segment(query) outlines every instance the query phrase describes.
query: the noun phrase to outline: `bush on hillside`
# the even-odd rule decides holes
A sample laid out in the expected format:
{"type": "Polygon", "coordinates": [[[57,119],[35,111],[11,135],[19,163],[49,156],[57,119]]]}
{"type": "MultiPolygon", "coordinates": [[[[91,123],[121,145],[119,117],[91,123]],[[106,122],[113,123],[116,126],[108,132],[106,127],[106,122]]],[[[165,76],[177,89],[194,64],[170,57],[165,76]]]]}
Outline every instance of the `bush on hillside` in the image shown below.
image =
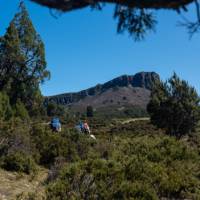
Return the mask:
{"type": "Polygon", "coordinates": [[[36,171],[36,165],[32,157],[21,152],[16,152],[8,155],[4,158],[2,166],[3,168],[9,171],[13,171],[22,172],[29,174],[36,171]]]}
{"type": "Polygon", "coordinates": [[[22,102],[18,100],[14,107],[14,113],[15,117],[17,117],[23,120],[29,120],[29,114],[25,106],[22,102]]]}
{"type": "Polygon", "coordinates": [[[61,105],[59,105],[54,102],[49,102],[51,103],[48,103],[46,110],[47,108],[47,115],[51,117],[54,116],[64,116],[66,113],[66,107],[65,107],[61,105]]]}
{"type": "Polygon", "coordinates": [[[91,106],[87,106],[86,111],[86,116],[89,117],[89,118],[94,116],[94,114],[93,107],[91,106]]]}
{"type": "MultiPolygon", "coordinates": [[[[96,157],[90,156],[84,161],[79,161],[72,164],[69,164],[64,167],[54,181],[48,184],[47,193],[47,199],[81,199],[86,200],[91,199],[120,199],[157,200],[161,198],[161,197],[182,199],[186,198],[191,199],[200,198],[199,191],[200,181],[198,177],[199,175],[200,165],[197,151],[192,149],[182,142],[170,137],[161,135],[140,135],[134,134],[125,136],[122,131],[122,135],[115,137],[109,147],[113,154],[109,153],[105,158],[100,154],[96,154],[96,157]]],[[[101,149],[100,145],[104,145],[103,139],[101,143],[95,145],[95,150],[101,149]]]]}
{"type": "Polygon", "coordinates": [[[65,158],[66,162],[72,162],[76,161],[80,159],[86,159],[91,146],[92,146],[93,141],[87,136],[78,134],[72,130],[68,131],[69,130],[65,130],[58,134],[46,128],[39,125],[37,125],[33,127],[33,129],[31,135],[32,140],[35,145],[37,151],[39,156],[40,156],[39,160],[39,164],[50,166],[54,163],[56,158],[61,157],[65,158]]]}

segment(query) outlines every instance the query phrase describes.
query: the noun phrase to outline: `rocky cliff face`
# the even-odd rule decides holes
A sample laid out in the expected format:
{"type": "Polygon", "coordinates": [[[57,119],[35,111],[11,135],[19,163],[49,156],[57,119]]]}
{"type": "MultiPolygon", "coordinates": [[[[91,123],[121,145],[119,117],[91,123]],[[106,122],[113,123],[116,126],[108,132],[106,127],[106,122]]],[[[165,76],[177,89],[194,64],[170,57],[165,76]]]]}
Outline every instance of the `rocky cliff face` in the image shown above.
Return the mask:
{"type": "Polygon", "coordinates": [[[111,89],[115,90],[121,88],[129,87],[136,88],[141,88],[147,90],[151,90],[151,89],[153,85],[156,80],[159,80],[159,75],[154,72],[141,72],[134,75],[124,75],[107,82],[103,84],[99,84],[94,87],[75,93],[68,93],[52,96],[46,97],[45,100],[45,104],[47,104],[50,102],[54,102],[58,104],[67,105],[68,105],[80,102],[78,101],[83,101],[86,97],[88,98],[93,97],[98,95],[98,96],[111,90],[111,89]]]}

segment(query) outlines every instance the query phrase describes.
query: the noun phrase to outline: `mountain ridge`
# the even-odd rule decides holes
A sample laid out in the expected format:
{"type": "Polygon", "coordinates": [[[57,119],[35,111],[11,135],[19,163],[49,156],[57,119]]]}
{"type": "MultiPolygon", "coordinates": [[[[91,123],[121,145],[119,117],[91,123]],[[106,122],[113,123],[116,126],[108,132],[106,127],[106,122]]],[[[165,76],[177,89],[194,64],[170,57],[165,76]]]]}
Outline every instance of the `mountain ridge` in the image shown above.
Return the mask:
{"type": "MultiPolygon", "coordinates": [[[[141,93],[140,96],[144,93],[145,98],[150,95],[150,91],[155,81],[160,79],[158,74],[154,72],[140,72],[133,75],[123,75],[106,82],[103,84],[98,84],[95,86],[78,92],[74,92],[66,93],[50,96],[45,97],[45,105],[47,105],[51,102],[53,102],[57,104],[69,106],[69,105],[73,105],[82,102],[81,104],[84,104],[84,99],[89,99],[99,97],[103,95],[107,94],[107,96],[115,96],[119,90],[123,93],[122,90],[126,90],[123,88],[128,88],[127,91],[129,88],[129,91],[124,92],[125,97],[133,89],[136,97],[136,93],[141,93]],[[109,95],[106,93],[110,93],[109,95]]],[[[87,105],[91,104],[92,105],[93,103],[87,101],[87,105]]],[[[105,99],[101,101],[105,102],[105,99]]],[[[134,97],[134,95],[131,96],[134,97]]],[[[147,100],[145,103],[146,104],[147,100]]]]}

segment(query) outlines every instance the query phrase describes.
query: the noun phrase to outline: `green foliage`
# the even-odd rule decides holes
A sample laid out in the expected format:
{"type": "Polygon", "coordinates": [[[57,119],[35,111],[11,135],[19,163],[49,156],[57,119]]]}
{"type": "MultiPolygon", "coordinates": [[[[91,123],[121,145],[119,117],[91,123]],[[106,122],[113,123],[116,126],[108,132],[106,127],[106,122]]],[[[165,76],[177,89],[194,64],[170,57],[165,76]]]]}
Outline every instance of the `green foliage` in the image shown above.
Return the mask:
{"type": "Polygon", "coordinates": [[[69,155],[72,159],[76,159],[76,155],[73,154],[72,146],[71,144],[71,148],[69,147],[68,146],[68,142],[58,135],[48,134],[49,133],[44,133],[44,135],[40,136],[37,138],[35,138],[40,140],[39,142],[38,140],[36,147],[38,148],[40,156],[40,163],[46,165],[53,164],[56,157],[63,156],[67,157],[68,156],[68,151],[70,151],[71,155],[69,155]]]}
{"type": "Polygon", "coordinates": [[[56,194],[59,199],[74,199],[72,198],[79,199],[111,199],[112,195],[111,190],[114,188],[110,187],[108,189],[108,184],[113,185],[113,187],[116,187],[115,183],[118,178],[119,180],[122,175],[117,171],[120,171],[121,167],[116,165],[116,163],[99,159],[94,160],[90,160],[85,162],[81,162],[77,164],[73,164],[62,170],[61,177],[56,184],[49,185],[47,199],[56,198],[56,194]],[[73,188],[78,187],[76,193],[73,188]],[[95,183],[95,179],[97,179],[96,181],[95,183]]]}
{"type": "Polygon", "coordinates": [[[14,109],[14,113],[15,117],[18,117],[23,120],[28,120],[29,119],[29,115],[27,110],[24,105],[21,101],[17,101],[15,106],[14,109]]]}
{"type": "Polygon", "coordinates": [[[9,97],[4,93],[0,93],[0,120],[7,120],[11,118],[12,116],[12,109],[10,105],[9,97]]]}
{"type": "Polygon", "coordinates": [[[118,25],[117,29],[118,33],[122,33],[126,31],[133,37],[133,39],[137,41],[140,40],[144,39],[145,36],[148,32],[153,31],[155,30],[155,26],[157,22],[153,13],[148,11],[144,9],[131,8],[123,6],[124,5],[117,5],[115,9],[114,17],[118,19],[118,25]]]}
{"type": "Polygon", "coordinates": [[[57,103],[51,102],[47,105],[47,115],[50,116],[64,116],[66,113],[65,109],[66,110],[64,106],[56,104],[57,103]]]}
{"type": "Polygon", "coordinates": [[[132,107],[128,108],[124,110],[124,115],[125,113],[126,117],[134,117],[132,118],[137,117],[135,118],[140,117],[144,117],[148,116],[148,114],[146,110],[139,107],[132,107]]]}
{"type": "Polygon", "coordinates": [[[193,199],[198,199],[200,192],[199,188],[200,184],[199,176],[200,162],[197,149],[191,147],[183,141],[161,134],[151,125],[145,125],[145,121],[131,126],[135,128],[130,133],[124,128],[119,130],[118,134],[113,136],[112,143],[106,142],[106,138],[99,139],[89,154],[81,161],[79,160],[64,166],[53,181],[49,182],[47,189],[47,199],[102,199],[126,199],[157,200],[162,198],[193,199]]]}
{"type": "Polygon", "coordinates": [[[55,159],[59,157],[63,157],[64,158],[66,162],[72,162],[76,161],[80,159],[84,159],[86,158],[90,148],[92,144],[90,138],[85,138],[84,135],[81,135],[77,133],[72,130],[69,132],[65,131],[60,134],[57,134],[53,133],[49,128],[48,130],[41,126],[37,125],[33,127],[33,129],[31,135],[32,140],[37,150],[37,154],[39,155],[39,163],[43,165],[49,166],[54,163],[55,159]]]}
{"type": "Polygon", "coordinates": [[[132,184],[131,183],[127,181],[128,182],[122,182],[118,189],[114,195],[114,199],[123,199],[127,200],[130,199],[147,200],[158,200],[158,198],[154,190],[152,190],[152,188],[142,182],[139,182],[132,184]]]}
{"type": "Polygon", "coordinates": [[[23,172],[29,174],[36,171],[36,165],[33,159],[29,156],[21,152],[16,152],[8,155],[4,158],[2,167],[7,170],[12,171],[23,172]]]}
{"type": "Polygon", "coordinates": [[[152,123],[160,128],[164,128],[168,134],[173,135],[177,137],[181,137],[181,136],[189,133],[195,130],[196,127],[200,118],[200,107],[199,105],[200,99],[195,89],[189,85],[186,81],[180,80],[178,76],[175,74],[165,83],[160,82],[156,84],[152,91],[150,104],[149,102],[148,107],[148,111],[151,118],[152,123]]]}
{"type": "Polygon", "coordinates": [[[44,82],[49,77],[49,73],[46,69],[46,65],[44,49],[44,45],[40,37],[36,32],[29,17],[28,13],[23,3],[20,4],[19,12],[15,15],[8,28],[5,34],[0,40],[0,54],[1,58],[0,63],[0,90],[3,90],[9,95],[11,104],[14,105],[19,99],[30,112],[36,108],[42,102],[38,100],[38,95],[42,96],[39,91],[39,84],[44,82]]]}
{"type": "Polygon", "coordinates": [[[105,118],[111,120],[114,118],[125,118],[123,119],[130,118],[147,117],[148,117],[148,113],[147,113],[146,109],[136,106],[132,106],[129,105],[125,106],[120,109],[119,106],[111,106],[104,108],[100,108],[96,110],[95,111],[95,115],[94,117],[99,119],[105,120],[105,118]]]}
{"type": "Polygon", "coordinates": [[[4,169],[28,173],[32,173],[35,167],[35,163],[45,166],[49,168],[49,176],[46,189],[47,199],[83,199],[87,200],[100,199],[120,199],[157,200],[162,198],[191,199],[200,199],[200,181],[199,177],[200,165],[198,138],[193,138],[188,141],[184,140],[176,140],[176,138],[168,136],[148,122],[133,122],[125,124],[116,124],[116,130],[110,127],[110,123],[99,126],[99,122],[92,118],[92,122],[97,129],[95,134],[98,140],[93,140],[88,136],[77,133],[73,130],[65,127],[60,134],[52,132],[48,126],[41,123],[36,123],[32,125],[28,121],[25,125],[18,119],[12,121],[0,129],[0,164],[4,169]],[[197,141],[191,148],[190,143],[197,141]],[[111,131],[112,133],[112,140],[109,139],[111,131]]]}
{"type": "Polygon", "coordinates": [[[93,107],[91,106],[87,106],[86,111],[87,118],[88,117],[93,117],[94,116],[93,107]]]}
{"type": "Polygon", "coordinates": [[[16,200],[43,200],[43,198],[38,196],[38,193],[32,192],[27,193],[29,194],[22,193],[18,195],[17,194],[16,200]]]}
{"type": "Polygon", "coordinates": [[[30,121],[23,122],[25,121],[18,118],[16,118],[14,122],[14,119],[4,126],[0,128],[0,165],[4,168],[8,170],[15,171],[19,171],[23,172],[28,173],[32,170],[32,165],[31,158],[38,164],[43,166],[50,167],[54,164],[57,158],[63,158],[64,162],[74,162],[82,159],[86,159],[93,144],[93,140],[72,130],[70,132],[66,131],[59,134],[55,134],[48,126],[38,123],[37,123],[31,127],[30,121]]]}
{"type": "Polygon", "coordinates": [[[57,104],[55,103],[49,103],[47,106],[47,115],[50,116],[55,116],[57,113],[57,104]]]}
{"type": "Polygon", "coordinates": [[[16,101],[16,105],[15,103],[12,107],[10,104],[10,100],[8,96],[5,92],[0,92],[0,119],[4,121],[10,120],[12,117],[16,117],[22,120],[28,120],[29,118],[29,114],[24,104],[19,100],[16,101]]]}

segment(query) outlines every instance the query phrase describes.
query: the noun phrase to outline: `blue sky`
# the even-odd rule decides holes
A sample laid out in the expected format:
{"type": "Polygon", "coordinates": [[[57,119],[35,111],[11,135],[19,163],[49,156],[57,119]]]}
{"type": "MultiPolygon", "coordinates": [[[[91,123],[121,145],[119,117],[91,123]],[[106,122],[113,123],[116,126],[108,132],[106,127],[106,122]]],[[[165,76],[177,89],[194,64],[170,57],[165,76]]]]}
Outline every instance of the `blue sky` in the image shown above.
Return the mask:
{"type": "MultiPolygon", "coordinates": [[[[199,82],[200,72],[200,33],[195,35],[190,41],[186,30],[182,27],[177,27],[177,22],[182,19],[175,12],[167,11],[161,11],[157,14],[158,24],[156,29],[156,33],[150,33],[143,42],[134,42],[127,34],[119,35],[116,32],[116,22],[113,18],[113,6],[108,6],[104,7],[103,11],[91,11],[91,9],[85,9],[67,13],[60,15],[57,20],[51,15],[49,9],[37,5],[27,0],[26,3],[30,16],[37,31],[41,36],[46,48],[46,59],[48,64],[48,68],[51,72],[51,79],[41,86],[43,95],[51,95],[84,89],[109,80],[123,74],[134,74],[141,71],[154,71],[160,74],[163,80],[170,77],[174,71],[182,78],[188,81],[191,85],[195,86],[200,94],[200,86],[199,82]]],[[[0,35],[3,35],[11,20],[17,10],[19,0],[0,0],[0,35]]],[[[190,11],[186,16],[190,19],[194,17],[192,5],[190,11]]]]}

